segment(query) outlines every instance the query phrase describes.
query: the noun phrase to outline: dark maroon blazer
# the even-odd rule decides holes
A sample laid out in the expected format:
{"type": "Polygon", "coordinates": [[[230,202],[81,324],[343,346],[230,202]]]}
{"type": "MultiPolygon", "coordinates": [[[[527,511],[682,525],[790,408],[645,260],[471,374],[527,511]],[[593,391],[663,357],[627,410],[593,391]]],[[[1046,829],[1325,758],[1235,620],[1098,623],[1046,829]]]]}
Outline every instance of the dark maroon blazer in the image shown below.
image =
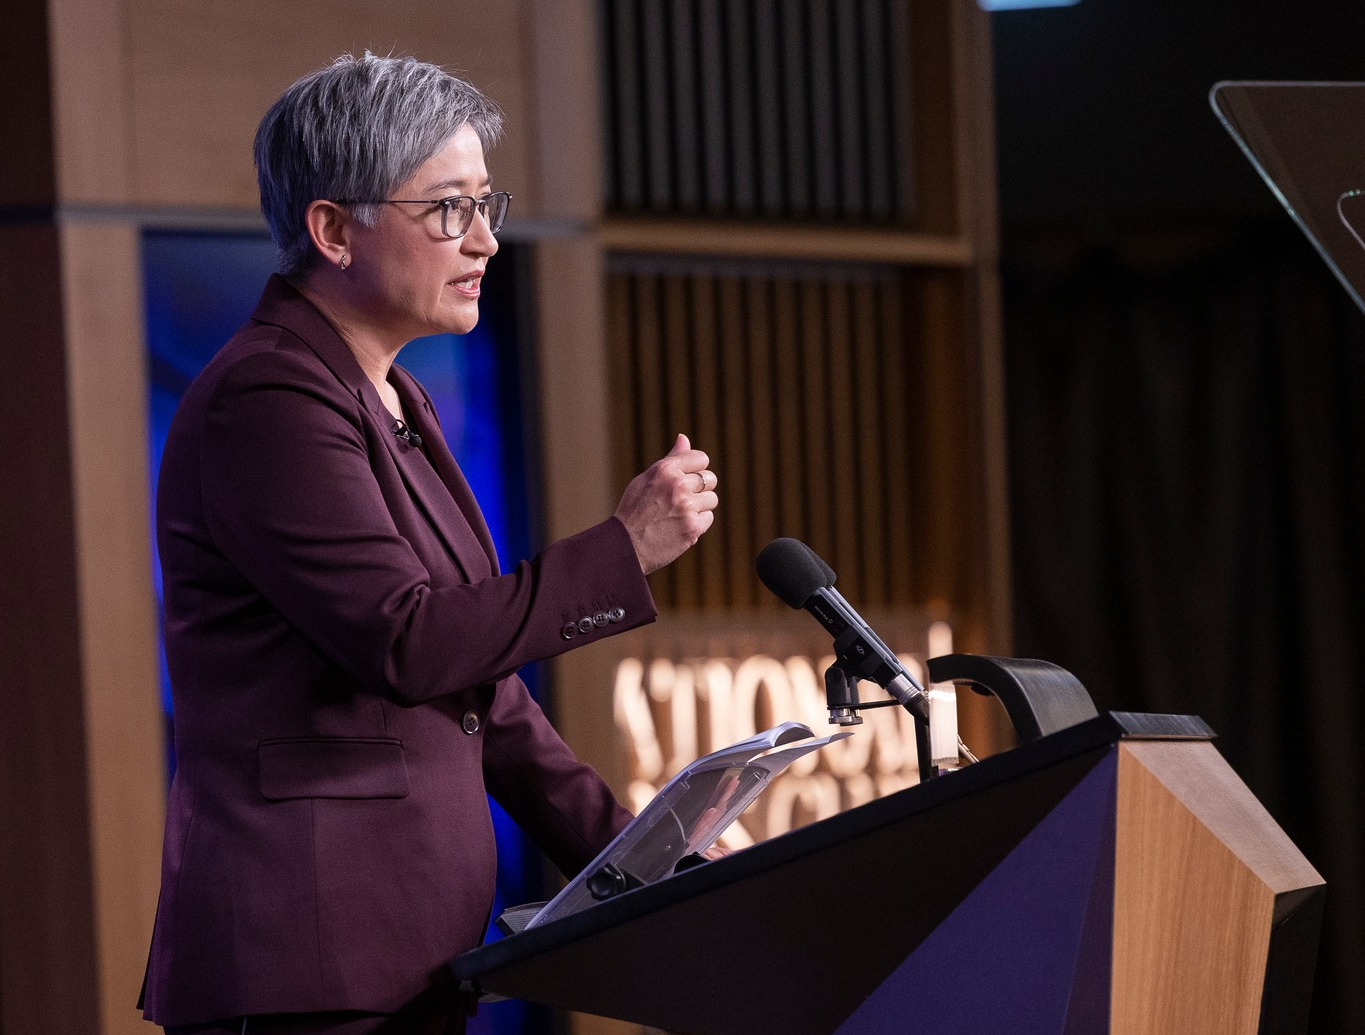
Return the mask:
{"type": "Polygon", "coordinates": [[[160,1024],[186,1024],[244,1014],[351,1009],[398,1012],[444,979],[447,959],[481,940],[494,892],[494,838],[485,794],[492,795],[568,875],[580,869],[630,820],[597,774],[574,758],[515,674],[517,667],[653,620],[655,607],[626,530],[614,517],[500,576],[489,533],[420,384],[396,365],[390,376],[420,447],[393,434],[394,421],[336,331],[302,295],[276,276],[252,317],[190,386],[173,421],[160,469],[157,522],[178,765],[168,801],[161,891],[145,986],[145,1016],[160,1024]]]}

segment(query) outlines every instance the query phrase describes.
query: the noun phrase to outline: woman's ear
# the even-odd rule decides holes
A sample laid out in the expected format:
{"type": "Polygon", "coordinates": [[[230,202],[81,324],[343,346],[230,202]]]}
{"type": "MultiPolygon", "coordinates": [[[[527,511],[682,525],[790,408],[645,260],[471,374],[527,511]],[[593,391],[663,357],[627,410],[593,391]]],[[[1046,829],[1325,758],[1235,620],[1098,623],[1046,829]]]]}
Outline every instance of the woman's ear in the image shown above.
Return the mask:
{"type": "Polygon", "coordinates": [[[305,212],[305,224],[314,247],[323,260],[344,270],[353,259],[351,234],[353,217],[347,208],[330,200],[315,200],[309,204],[305,212]]]}

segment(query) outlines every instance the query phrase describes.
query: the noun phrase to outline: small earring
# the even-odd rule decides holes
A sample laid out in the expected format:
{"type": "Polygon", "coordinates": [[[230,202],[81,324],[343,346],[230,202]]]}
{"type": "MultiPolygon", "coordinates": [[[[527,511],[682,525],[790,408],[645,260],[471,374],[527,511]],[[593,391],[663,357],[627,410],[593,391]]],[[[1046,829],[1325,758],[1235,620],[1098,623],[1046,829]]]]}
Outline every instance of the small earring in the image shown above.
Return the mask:
{"type": "Polygon", "coordinates": [[[347,268],[347,255],[343,254],[341,258],[339,263],[340,269],[344,272],[347,268]]]}

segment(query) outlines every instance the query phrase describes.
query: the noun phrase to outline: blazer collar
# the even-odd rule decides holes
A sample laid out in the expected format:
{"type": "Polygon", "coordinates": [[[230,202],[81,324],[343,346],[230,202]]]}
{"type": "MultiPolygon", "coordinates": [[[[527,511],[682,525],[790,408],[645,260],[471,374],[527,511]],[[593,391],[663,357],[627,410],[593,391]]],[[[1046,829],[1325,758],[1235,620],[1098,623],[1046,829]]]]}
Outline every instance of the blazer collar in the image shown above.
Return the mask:
{"type": "MultiPolygon", "coordinates": [[[[449,504],[433,497],[431,487],[420,484],[426,479],[414,478],[400,453],[399,439],[389,433],[382,436],[410,489],[468,577],[474,579],[484,572],[498,573],[497,554],[489,530],[469,486],[447,446],[428,396],[413,377],[395,363],[388,378],[398,391],[405,411],[422,439],[433,469],[464,517],[485,557],[467,557],[468,541],[450,523],[449,504]]],[[[348,346],[321,312],[282,276],[271,275],[251,319],[257,322],[281,327],[305,343],[350,391],[356,394],[367,412],[387,433],[396,423],[348,346]]]]}
{"type": "Polygon", "coordinates": [[[376,391],[349,348],[333,326],[311,302],[283,277],[275,273],[269,279],[252,317],[255,322],[282,327],[309,346],[345,386],[360,397],[378,419],[385,411],[376,391]]]}

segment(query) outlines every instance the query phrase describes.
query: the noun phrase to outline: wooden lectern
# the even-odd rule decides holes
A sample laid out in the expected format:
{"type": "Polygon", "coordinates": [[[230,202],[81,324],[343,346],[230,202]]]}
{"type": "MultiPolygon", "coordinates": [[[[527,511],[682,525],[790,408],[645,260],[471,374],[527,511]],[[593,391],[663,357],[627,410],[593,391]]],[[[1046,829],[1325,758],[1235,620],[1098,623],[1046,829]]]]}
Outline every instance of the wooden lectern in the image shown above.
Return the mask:
{"type": "Polygon", "coordinates": [[[1325,884],[1216,751],[1206,724],[1192,717],[1108,713],[1037,739],[980,763],[461,955],[451,965],[466,987],[696,1035],[831,1035],[1056,1033],[1060,1035],[1251,1035],[1305,1031],[1325,884]]]}

